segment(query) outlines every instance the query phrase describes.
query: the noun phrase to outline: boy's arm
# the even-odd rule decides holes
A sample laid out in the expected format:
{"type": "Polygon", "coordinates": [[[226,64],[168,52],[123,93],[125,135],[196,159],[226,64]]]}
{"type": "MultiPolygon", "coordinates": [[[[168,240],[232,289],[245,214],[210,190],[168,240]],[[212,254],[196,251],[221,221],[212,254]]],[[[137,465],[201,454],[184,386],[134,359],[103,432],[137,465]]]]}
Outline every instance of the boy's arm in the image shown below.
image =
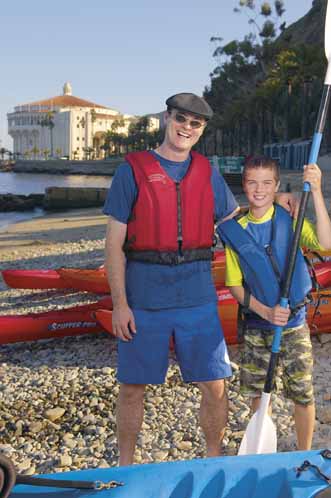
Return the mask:
{"type": "Polygon", "coordinates": [[[316,229],[318,240],[323,249],[331,249],[331,223],[329,215],[325,205],[325,203],[322,192],[321,183],[322,174],[320,168],[315,164],[311,164],[304,166],[304,181],[310,183],[311,190],[314,206],[316,217],[316,229]]]}
{"type": "MultiPolygon", "coordinates": [[[[235,299],[242,305],[246,305],[245,300],[245,291],[242,284],[243,280],[243,276],[240,267],[238,255],[228,246],[225,247],[226,259],[226,285],[235,299]]],[[[291,310],[282,308],[278,305],[273,308],[267,306],[257,300],[254,296],[250,295],[249,298],[249,309],[260,316],[267,321],[276,325],[285,326],[287,322],[291,310]]]]}
{"type": "MultiPolygon", "coordinates": [[[[249,299],[249,303],[248,308],[255,313],[265,320],[277,326],[286,326],[289,318],[290,312],[290,308],[284,308],[277,304],[275,307],[269,307],[257,300],[254,296],[250,294],[249,299]]],[[[234,298],[242,305],[244,305],[245,297],[245,290],[243,286],[230,286],[229,289],[234,298]]]]}

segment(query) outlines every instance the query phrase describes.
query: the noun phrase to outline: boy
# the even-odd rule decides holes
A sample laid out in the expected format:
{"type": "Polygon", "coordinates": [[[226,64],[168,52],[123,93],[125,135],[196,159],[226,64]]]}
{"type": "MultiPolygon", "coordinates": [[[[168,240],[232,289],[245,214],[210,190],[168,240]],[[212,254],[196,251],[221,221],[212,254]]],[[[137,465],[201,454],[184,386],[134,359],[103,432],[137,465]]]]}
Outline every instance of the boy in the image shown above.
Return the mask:
{"type": "MultiPolygon", "coordinates": [[[[289,297],[289,306],[286,310],[278,305],[281,286],[285,276],[287,259],[293,236],[294,221],[286,211],[273,203],[280,183],[278,163],[266,157],[251,157],[245,165],[243,173],[243,187],[249,203],[249,213],[236,222],[229,222],[236,232],[229,233],[226,223],[217,227],[221,237],[226,243],[226,284],[235,298],[244,306],[245,319],[244,345],[240,379],[242,392],[252,398],[252,410],[256,412],[258,408],[269,362],[274,325],[283,326],[282,344],[279,359],[283,369],[283,382],[286,396],[294,401],[294,415],[297,437],[298,450],[307,450],[311,448],[315,416],[315,410],[312,380],[313,360],[309,329],[305,320],[305,299],[311,287],[311,282],[307,267],[299,249],[289,297]]],[[[321,189],[321,173],[317,165],[311,164],[304,167],[304,180],[310,183],[316,218],[316,227],[305,218],[299,245],[318,250],[331,248],[331,224],[325,205],[321,189]]]]}

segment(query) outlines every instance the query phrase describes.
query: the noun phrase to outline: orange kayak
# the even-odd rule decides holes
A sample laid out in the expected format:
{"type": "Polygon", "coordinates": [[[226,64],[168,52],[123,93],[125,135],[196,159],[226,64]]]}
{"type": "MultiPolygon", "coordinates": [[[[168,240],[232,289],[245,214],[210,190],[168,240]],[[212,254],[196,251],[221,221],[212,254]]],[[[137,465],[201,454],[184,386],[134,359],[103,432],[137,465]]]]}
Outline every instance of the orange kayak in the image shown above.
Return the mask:
{"type": "MultiPolygon", "coordinates": [[[[12,288],[37,289],[65,289],[70,288],[78,290],[104,294],[108,294],[110,290],[104,267],[102,266],[95,269],[61,268],[54,270],[41,270],[37,269],[23,270],[2,270],[2,276],[6,284],[12,288]]],[[[212,273],[214,281],[216,285],[224,285],[225,279],[225,256],[224,251],[216,251],[215,258],[212,264],[212,273]]]]}
{"type": "MultiPolygon", "coordinates": [[[[234,344],[238,343],[237,323],[238,311],[238,304],[226,287],[217,288],[218,304],[218,310],[227,344],[234,344]]],[[[104,309],[101,307],[92,313],[93,315],[104,329],[108,332],[112,334],[112,311],[109,309],[104,309]]]]}
{"type": "MultiPolygon", "coordinates": [[[[331,295],[329,289],[331,286],[331,261],[320,263],[316,263],[314,266],[315,277],[318,285],[311,293],[312,300],[307,306],[307,319],[310,329],[312,335],[323,333],[331,333],[331,295]]],[[[227,287],[217,286],[218,307],[218,311],[227,345],[239,343],[238,329],[240,331],[238,303],[233,297],[227,287]]],[[[112,333],[112,317],[111,310],[99,308],[93,314],[105,330],[112,333]]]]}
{"type": "Polygon", "coordinates": [[[110,293],[110,289],[106,275],[104,267],[101,267],[97,269],[85,269],[63,268],[57,270],[61,280],[65,282],[67,287],[79,290],[92,292],[97,293],[105,294],[110,293]]]}

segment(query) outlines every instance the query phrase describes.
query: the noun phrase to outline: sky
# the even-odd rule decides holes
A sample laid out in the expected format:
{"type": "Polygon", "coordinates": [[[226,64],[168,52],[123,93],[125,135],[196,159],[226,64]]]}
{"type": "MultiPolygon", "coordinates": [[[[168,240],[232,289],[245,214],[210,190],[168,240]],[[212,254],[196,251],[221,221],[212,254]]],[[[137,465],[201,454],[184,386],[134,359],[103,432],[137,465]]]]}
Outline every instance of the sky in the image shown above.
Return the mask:
{"type": "MultiPolygon", "coordinates": [[[[210,74],[216,65],[216,60],[211,57],[216,46],[209,41],[212,36],[223,37],[223,43],[236,39],[243,39],[250,30],[247,15],[234,13],[233,8],[239,5],[239,0],[169,0],[162,2],[155,0],[29,0],[3,1],[0,16],[0,147],[12,148],[12,141],[7,132],[7,113],[14,111],[14,106],[62,94],[63,85],[67,80],[71,83],[74,95],[128,114],[141,115],[164,111],[164,102],[168,96],[183,91],[201,94],[210,81],[210,74]]],[[[313,0],[284,0],[286,11],[282,18],[289,25],[307,13],[313,0]]]]}

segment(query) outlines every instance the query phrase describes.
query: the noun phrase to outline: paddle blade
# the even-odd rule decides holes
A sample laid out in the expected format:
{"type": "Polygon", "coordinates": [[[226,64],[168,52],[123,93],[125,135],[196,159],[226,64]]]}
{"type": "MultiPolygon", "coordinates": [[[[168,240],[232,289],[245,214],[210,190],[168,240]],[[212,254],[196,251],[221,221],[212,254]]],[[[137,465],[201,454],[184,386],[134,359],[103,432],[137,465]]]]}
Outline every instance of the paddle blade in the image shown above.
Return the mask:
{"type": "Polygon", "coordinates": [[[267,413],[264,419],[262,429],[258,421],[257,411],[251,419],[248,425],[240,446],[238,454],[243,455],[250,454],[273,453],[277,452],[277,437],[275,425],[267,413]]]}
{"type": "Polygon", "coordinates": [[[248,425],[239,449],[238,455],[252,454],[271,453],[277,452],[277,437],[276,428],[271,418],[268,413],[268,409],[270,400],[270,393],[262,393],[261,401],[259,409],[253,415],[248,425]]]}

